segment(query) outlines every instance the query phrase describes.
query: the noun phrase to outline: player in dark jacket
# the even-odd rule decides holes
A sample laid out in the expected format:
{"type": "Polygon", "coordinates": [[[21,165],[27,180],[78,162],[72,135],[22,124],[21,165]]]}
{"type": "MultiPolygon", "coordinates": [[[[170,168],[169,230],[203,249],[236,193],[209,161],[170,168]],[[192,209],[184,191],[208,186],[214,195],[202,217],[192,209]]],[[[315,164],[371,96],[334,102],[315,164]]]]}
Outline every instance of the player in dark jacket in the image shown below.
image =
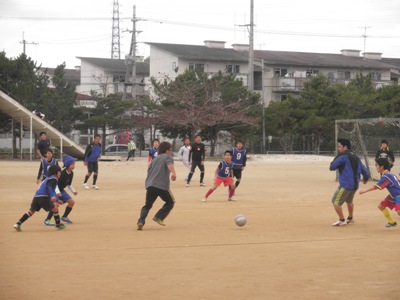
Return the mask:
{"type": "Polygon", "coordinates": [[[206,147],[205,146],[201,141],[201,136],[196,134],[195,139],[195,143],[191,144],[191,149],[189,153],[189,162],[191,165],[191,169],[186,183],[186,187],[189,187],[190,183],[191,180],[197,166],[200,170],[200,186],[205,186],[204,181],[203,183],[205,171],[204,164],[206,147]]]}
{"type": "Polygon", "coordinates": [[[393,152],[389,149],[388,145],[389,145],[388,141],[385,139],[384,138],[381,142],[381,148],[377,151],[375,159],[384,158],[388,160],[389,164],[387,171],[391,172],[390,171],[394,164],[395,158],[393,152]]]}

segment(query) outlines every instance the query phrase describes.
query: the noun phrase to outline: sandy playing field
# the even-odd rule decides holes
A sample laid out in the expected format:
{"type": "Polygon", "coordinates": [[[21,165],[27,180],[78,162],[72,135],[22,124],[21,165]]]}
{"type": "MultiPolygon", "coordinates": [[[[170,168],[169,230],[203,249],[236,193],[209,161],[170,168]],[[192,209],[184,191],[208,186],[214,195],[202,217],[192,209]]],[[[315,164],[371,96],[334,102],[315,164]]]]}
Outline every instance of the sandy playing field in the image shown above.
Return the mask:
{"type": "MultiPolygon", "coordinates": [[[[43,225],[46,212],[40,211],[22,225],[23,232],[14,232],[13,225],[29,207],[36,186],[35,181],[39,162],[0,161],[0,299],[64,299],[68,300],[83,299],[350,299],[399,299],[398,274],[398,252],[400,248],[400,228],[385,229],[386,220],[376,207],[387,193],[378,191],[356,196],[355,224],[343,227],[330,226],[337,218],[330,201],[337,184],[334,173],[327,169],[332,158],[289,156],[270,156],[266,159],[257,156],[250,159],[237,192],[237,202],[227,202],[226,188],[217,189],[205,204],[201,200],[211,184],[217,162],[206,162],[206,187],[199,187],[199,170],[195,172],[190,189],[183,184],[186,171],[180,162],[176,160],[178,179],[170,185],[176,200],[176,206],[165,221],[166,227],[160,226],[150,219],[162,203],[159,199],[152,210],[143,231],[136,231],[136,222],[145,197],[144,183],[147,166],[146,158],[139,158],[132,162],[101,162],[98,183],[100,190],[83,190],[82,186],[85,170],[82,161],[76,164],[74,184],[79,193],[75,198],[77,203],[69,217],[75,222],[62,232],[43,225]],[[248,224],[241,228],[234,225],[233,218],[240,213],[247,216],[248,224]]],[[[392,216],[399,222],[399,217],[392,212],[392,216]]]]}

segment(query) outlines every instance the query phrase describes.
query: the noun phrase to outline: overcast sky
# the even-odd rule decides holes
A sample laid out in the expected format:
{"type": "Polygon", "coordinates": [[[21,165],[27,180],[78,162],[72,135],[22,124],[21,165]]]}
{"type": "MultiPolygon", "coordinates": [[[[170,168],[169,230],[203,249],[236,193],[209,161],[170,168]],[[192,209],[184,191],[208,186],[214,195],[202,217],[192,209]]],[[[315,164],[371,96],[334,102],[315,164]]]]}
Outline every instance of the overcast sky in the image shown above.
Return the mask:
{"type": "MultiPolygon", "coordinates": [[[[339,53],[343,49],[355,49],[364,51],[364,31],[366,26],[366,52],[382,52],[383,56],[400,58],[400,0],[337,0],[333,1],[315,0],[288,0],[282,1],[254,0],[255,37],[254,49],[327,53],[339,53]]],[[[16,57],[23,51],[22,36],[24,31],[26,43],[26,54],[45,67],[55,67],[65,61],[68,69],[80,64],[79,56],[111,58],[112,24],[113,0],[70,0],[66,1],[42,0],[0,0],[0,51],[5,51],[8,57],[16,57]]],[[[250,23],[250,0],[204,0],[200,1],[180,0],[119,0],[121,47],[121,59],[129,52],[131,34],[127,31],[132,29],[133,4],[136,6],[136,17],[144,20],[137,23],[137,29],[142,31],[138,36],[138,55],[149,56],[149,49],[143,42],[152,42],[203,45],[204,40],[213,40],[226,41],[226,48],[235,43],[248,44],[248,34],[246,28],[238,26],[250,23]]]]}

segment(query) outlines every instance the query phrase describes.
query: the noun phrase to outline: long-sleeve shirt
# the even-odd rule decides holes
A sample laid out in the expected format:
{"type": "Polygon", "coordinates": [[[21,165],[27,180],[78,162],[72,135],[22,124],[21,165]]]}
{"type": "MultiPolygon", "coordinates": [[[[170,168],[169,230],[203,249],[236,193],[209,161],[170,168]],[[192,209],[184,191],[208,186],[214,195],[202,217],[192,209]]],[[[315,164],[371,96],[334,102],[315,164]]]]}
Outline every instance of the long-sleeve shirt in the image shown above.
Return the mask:
{"type": "Polygon", "coordinates": [[[84,157],[85,157],[84,161],[87,162],[94,162],[98,161],[98,160],[101,155],[101,146],[100,142],[99,144],[90,143],[92,144],[87,145],[84,157]]]}
{"type": "Polygon", "coordinates": [[[202,143],[196,144],[198,143],[195,143],[191,145],[191,149],[189,155],[189,161],[204,161],[205,159],[205,153],[206,149],[204,144],[202,143]]]}

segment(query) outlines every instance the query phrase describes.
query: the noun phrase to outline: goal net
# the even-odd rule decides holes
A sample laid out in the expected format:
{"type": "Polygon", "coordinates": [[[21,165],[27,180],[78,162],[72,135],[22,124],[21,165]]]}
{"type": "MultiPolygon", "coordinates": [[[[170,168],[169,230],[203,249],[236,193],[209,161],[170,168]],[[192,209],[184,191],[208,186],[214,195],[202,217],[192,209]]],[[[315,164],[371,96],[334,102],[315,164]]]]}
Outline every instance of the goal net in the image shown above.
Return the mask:
{"type": "Polygon", "coordinates": [[[384,139],[388,140],[389,144],[389,149],[393,151],[395,158],[395,162],[391,172],[398,176],[400,169],[400,159],[399,155],[400,145],[400,118],[373,118],[371,119],[358,119],[336,120],[335,123],[335,134],[336,140],[339,138],[345,138],[351,141],[352,148],[361,159],[370,172],[372,180],[379,180],[380,176],[375,167],[375,156],[381,145],[381,141],[384,139]]]}

